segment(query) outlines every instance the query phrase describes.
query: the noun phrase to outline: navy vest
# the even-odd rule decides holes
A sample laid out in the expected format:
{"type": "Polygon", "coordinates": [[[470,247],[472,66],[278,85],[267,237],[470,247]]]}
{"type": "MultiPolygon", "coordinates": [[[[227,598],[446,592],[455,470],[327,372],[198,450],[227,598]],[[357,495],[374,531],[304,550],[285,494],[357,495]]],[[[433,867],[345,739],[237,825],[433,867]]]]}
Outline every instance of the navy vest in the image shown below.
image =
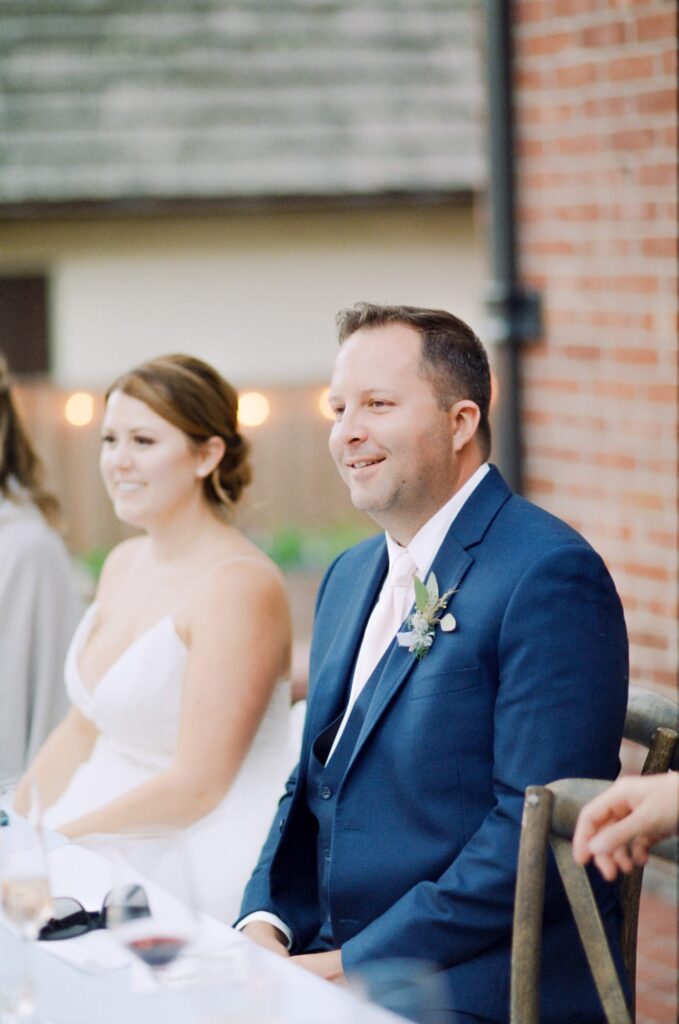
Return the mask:
{"type": "Polygon", "coordinates": [[[391,643],[367,682],[353,707],[344,730],[330,760],[328,756],[343,717],[344,711],[318,735],[312,745],[306,784],[307,805],[318,823],[317,844],[317,873],[318,903],[321,926],[317,935],[308,945],[305,952],[330,950],[339,947],[333,936],[329,896],[329,878],[332,861],[332,835],[337,793],[350,760],[378,682],[381,676],[387,653],[391,648],[391,643]]]}

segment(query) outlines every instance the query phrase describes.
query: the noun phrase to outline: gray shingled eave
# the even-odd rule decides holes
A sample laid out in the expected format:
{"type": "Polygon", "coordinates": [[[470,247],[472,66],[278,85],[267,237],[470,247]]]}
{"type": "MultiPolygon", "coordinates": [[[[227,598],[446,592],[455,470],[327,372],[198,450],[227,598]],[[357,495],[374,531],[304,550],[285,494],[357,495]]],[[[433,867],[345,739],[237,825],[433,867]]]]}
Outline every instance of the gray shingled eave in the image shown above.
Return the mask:
{"type": "Polygon", "coordinates": [[[168,199],[128,197],[109,201],[93,200],[26,202],[11,204],[0,204],[0,224],[35,221],[92,219],[215,216],[236,213],[296,211],[306,212],[335,210],[445,206],[471,204],[478,193],[470,189],[458,190],[383,193],[370,195],[365,193],[336,195],[300,195],[292,197],[277,195],[262,195],[250,198],[242,197],[209,198],[175,197],[168,199]]]}
{"type": "Polygon", "coordinates": [[[103,206],[246,202],[352,201],[357,197],[448,195],[477,191],[485,182],[481,124],[481,84],[473,14],[479,2],[453,0],[331,0],[165,0],[160,11],[152,0],[63,0],[57,6],[48,0],[0,0],[0,217],[42,206],[92,204],[103,206]]]}

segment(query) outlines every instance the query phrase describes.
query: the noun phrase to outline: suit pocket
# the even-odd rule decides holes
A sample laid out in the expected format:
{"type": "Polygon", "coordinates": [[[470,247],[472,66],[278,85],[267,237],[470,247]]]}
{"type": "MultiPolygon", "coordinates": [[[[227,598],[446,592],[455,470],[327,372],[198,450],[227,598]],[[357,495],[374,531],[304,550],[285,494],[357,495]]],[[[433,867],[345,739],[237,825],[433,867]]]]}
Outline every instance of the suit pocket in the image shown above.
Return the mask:
{"type": "Polygon", "coordinates": [[[481,680],[478,666],[469,667],[421,675],[415,672],[408,685],[409,699],[416,700],[451,693],[461,692],[479,687],[481,680]]]}

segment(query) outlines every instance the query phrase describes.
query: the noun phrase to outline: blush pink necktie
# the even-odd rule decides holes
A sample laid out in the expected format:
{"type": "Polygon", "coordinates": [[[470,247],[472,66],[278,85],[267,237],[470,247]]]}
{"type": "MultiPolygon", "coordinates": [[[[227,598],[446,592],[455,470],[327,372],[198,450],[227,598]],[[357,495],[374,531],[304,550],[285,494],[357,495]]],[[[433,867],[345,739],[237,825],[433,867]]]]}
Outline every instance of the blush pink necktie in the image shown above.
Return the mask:
{"type": "Polygon", "coordinates": [[[399,629],[414,600],[414,589],[413,578],[417,571],[417,567],[407,548],[399,553],[392,566],[389,575],[389,580],[392,590],[392,604],[393,626],[392,635],[399,629]]]}
{"type": "Polygon", "coordinates": [[[418,568],[407,549],[403,549],[391,564],[388,575],[366,626],[363,639],[356,662],[348,705],[332,746],[328,759],[332,756],[354,704],[374,669],[398,630],[413,601],[413,578],[418,568]]]}

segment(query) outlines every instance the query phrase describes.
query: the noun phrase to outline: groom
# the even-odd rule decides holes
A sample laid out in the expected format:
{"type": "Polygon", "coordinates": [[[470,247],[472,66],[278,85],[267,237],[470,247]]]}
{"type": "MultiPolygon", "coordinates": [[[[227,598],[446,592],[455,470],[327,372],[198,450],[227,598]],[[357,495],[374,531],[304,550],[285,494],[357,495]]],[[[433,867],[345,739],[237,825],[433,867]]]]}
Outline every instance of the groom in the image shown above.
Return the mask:
{"type": "MultiPolygon", "coordinates": [[[[320,588],[311,654],[309,700],[300,763],[290,781],[259,862],[245,893],[239,925],[249,936],[330,980],[381,958],[419,958],[440,965],[448,984],[447,1008],[458,1022],[508,1020],[509,963],[516,862],[524,788],[566,776],[616,777],[627,693],[627,643],[621,605],[601,557],[569,526],[510,492],[497,469],[488,465],[490,370],[484,348],[468,326],[444,311],[360,304],[338,316],[340,343],[329,399],[336,415],[329,448],[356,507],[365,511],[387,532],[342,554],[330,567],[320,588]],[[419,615],[412,616],[416,585],[419,615]]],[[[544,1022],[599,1022],[601,1011],[558,880],[551,872],[546,896],[541,1001],[544,1022]]],[[[616,957],[617,909],[613,892],[598,879],[598,897],[616,957]]]]}

